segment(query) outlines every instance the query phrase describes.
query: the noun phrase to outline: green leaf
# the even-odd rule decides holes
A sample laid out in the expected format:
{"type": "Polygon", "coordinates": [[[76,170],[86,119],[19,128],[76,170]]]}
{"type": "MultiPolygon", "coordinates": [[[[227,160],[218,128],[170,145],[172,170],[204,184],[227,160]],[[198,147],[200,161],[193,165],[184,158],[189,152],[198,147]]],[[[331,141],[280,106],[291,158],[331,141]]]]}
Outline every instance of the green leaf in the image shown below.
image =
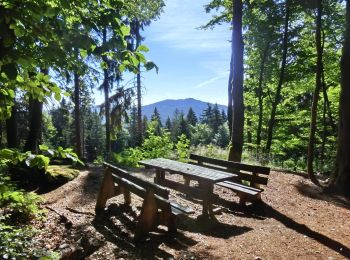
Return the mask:
{"type": "Polygon", "coordinates": [[[57,92],[55,94],[54,92],[54,97],[56,101],[61,101],[61,94],[57,92]]]}
{"type": "Polygon", "coordinates": [[[49,147],[43,144],[41,145],[39,145],[39,149],[42,151],[46,151],[50,148],[49,147]]]}
{"type": "Polygon", "coordinates": [[[120,30],[122,34],[122,36],[126,36],[130,35],[130,27],[124,25],[120,27],[120,30]]]}
{"type": "Polygon", "coordinates": [[[88,54],[87,50],[83,49],[80,49],[79,51],[82,58],[86,58],[88,55],[88,54]]]}
{"type": "Polygon", "coordinates": [[[149,51],[149,48],[145,45],[141,45],[137,47],[136,51],[140,51],[147,52],[149,51]]]}
{"type": "Polygon", "coordinates": [[[18,83],[23,83],[24,81],[23,77],[19,75],[17,75],[16,79],[18,83]]]}

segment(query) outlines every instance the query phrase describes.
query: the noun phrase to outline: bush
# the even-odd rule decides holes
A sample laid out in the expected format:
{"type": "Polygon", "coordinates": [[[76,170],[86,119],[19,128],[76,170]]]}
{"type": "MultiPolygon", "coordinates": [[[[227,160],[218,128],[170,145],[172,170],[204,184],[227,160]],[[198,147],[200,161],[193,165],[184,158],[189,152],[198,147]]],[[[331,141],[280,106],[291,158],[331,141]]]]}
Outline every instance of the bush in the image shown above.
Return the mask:
{"type": "Polygon", "coordinates": [[[179,140],[176,145],[176,150],[178,157],[180,161],[187,161],[187,160],[189,157],[189,152],[190,140],[188,139],[187,138],[185,134],[182,134],[179,138],[179,140]]]}
{"type": "Polygon", "coordinates": [[[161,136],[156,136],[152,127],[147,131],[148,137],[144,141],[141,147],[129,148],[120,153],[114,153],[114,160],[119,164],[132,167],[138,167],[138,161],[145,159],[158,158],[158,157],[169,158],[172,153],[172,148],[173,150],[174,145],[171,140],[169,131],[164,131],[161,136]]]}

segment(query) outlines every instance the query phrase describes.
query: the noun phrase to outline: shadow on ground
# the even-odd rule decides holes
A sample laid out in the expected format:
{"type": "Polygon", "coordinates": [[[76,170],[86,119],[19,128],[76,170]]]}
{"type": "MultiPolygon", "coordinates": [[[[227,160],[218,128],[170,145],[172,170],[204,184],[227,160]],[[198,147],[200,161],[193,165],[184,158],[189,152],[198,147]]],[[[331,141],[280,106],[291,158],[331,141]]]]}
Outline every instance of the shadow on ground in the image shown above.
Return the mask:
{"type": "Polygon", "coordinates": [[[347,258],[350,258],[350,248],[345,245],[309,228],[308,226],[299,223],[275,209],[271,206],[263,202],[256,205],[249,206],[243,209],[241,208],[242,212],[248,216],[252,215],[255,216],[259,216],[262,218],[272,218],[276,220],[288,228],[293,230],[314,240],[320,243],[347,258]]]}
{"type": "Polygon", "coordinates": [[[123,248],[123,250],[127,251],[129,255],[128,257],[144,258],[149,259],[159,258],[164,259],[172,259],[174,256],[162,249],[162,244],[177,251],[187,251],[188,248],[195,245],[198,242],[186,236],[180,231],[173,237],[168,235],[166,230],[159,228],[153,232],[151,232],[148,238],[144,241],[140,243],[135,243],[133,240],[133,235],[135,232],[138,213],[134,208],[123,204],[119,205],[115,204],[111,204],[104,212],[96,216],[92,223],[96,230],[104,236],[106,240],[114,244],[119,248],[123,248]]]}
{"type": "Polygon", "coordinates": [[[300,194],[307,197],[318,200],[326,201],[333,204],[350,210],[350,199],[332,192],[327,192],[323,190],[322,189],[322,188],[312,184],[304,183],[303,182],[295,185],[296,188],[300,194]]]}

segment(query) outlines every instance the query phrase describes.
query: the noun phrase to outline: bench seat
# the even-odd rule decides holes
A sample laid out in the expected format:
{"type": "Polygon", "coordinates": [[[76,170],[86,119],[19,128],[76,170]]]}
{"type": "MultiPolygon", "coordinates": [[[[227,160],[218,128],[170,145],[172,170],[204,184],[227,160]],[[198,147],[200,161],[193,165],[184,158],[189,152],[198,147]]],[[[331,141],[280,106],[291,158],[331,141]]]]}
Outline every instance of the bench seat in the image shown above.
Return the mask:
{"type": "Polygon", "coordinates": [[[260,185],[267,185],[268,181],[268,176],[270,172],[270,168],[262,166],[252,165],[230,161],[212,158],[207,157],[194,154],[190,154],[190,163],[196,164],[202,166],[213,169],[216,169],[238,175],[237,179],[233,181],[223,181],[215,184],[218,186],[226,188],[231,190],[239,196],[240,200],[240,204],[244,204],[248,201],[255,202],[261,200],[261,194],[264,190],[260,185]]]}

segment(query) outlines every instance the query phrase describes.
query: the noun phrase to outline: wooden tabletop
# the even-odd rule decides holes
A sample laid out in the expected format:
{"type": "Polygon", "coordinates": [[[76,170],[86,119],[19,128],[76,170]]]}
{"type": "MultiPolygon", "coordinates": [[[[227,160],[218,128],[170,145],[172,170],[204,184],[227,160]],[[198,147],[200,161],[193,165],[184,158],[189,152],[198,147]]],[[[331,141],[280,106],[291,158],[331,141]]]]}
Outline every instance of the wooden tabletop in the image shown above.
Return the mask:
{"type": "Polygon", "coordinates": [[[190,177],[192,179],[209,181],[213,183],[231,179],[234,179],[237,175],[218,170],[211,169],[204,167],[176,161],[162,158],[157,158],[155,159],[149,159],[140,161],[139,164],[152,168],[158,169],[169,172],[169,173],[174,174],[174,173],[179,174],[190,177]]]}

